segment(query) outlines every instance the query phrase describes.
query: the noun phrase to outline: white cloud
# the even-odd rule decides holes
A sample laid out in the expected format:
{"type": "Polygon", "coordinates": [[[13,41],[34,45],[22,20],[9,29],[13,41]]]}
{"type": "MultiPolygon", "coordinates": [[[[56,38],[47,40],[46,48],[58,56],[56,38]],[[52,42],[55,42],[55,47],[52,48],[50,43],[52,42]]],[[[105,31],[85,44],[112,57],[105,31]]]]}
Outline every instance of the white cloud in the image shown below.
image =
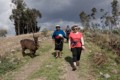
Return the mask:
{"type": "Polygon", "coordinates": [[[11,4],[11,0],[0,0],[0,12],[1,10],[0,15],[0,29],[4,29],[8,30],[8,34],[14,34],[14,30],[12,22],[9,20],[9,17],[11,13],[11,9],[10,4],[11,4]]]}
{"type": "Polygon", "coordinates": [[[46,22],[38,24],[41,25],[41,29],[42,31],[45,27],[46,28],[50,30],[54,30],[56,26],[56,25],[60,25],[62,29],[65,29],[67,26],[68,24],[71,28],[73,25],[77,25],[81,27],[81,23],[76,22],[72,21],[74,22],[66,21],[61,20],[61,21],[55,23],[53,22],[46,22]]]}

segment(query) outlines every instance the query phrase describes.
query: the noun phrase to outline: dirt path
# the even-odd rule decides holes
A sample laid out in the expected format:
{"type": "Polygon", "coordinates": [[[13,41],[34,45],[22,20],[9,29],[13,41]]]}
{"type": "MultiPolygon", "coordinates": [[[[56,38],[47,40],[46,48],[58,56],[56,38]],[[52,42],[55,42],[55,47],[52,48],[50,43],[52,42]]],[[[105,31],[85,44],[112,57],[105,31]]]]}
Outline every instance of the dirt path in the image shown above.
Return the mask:
{"type": "MultiPolygon", "coordinates": [[[[61,78],[58,80],[97,80],[91,75],[91,71],[90,67],[91,68],[89,60],[89,50],[83,52],[81,56],[80,66],[76,68],[78,69],[76,71],[72,71],[71,63],[72,61],[72,57],[71,57],[72,55],[69,49],[68,48],[68,44],[66,43],[64,44],[63,57],[61,59],[61,63],[60,63],[62,68],[63,74],[62,73],[59,77],[61,78]]],[[[12,76],[13,77],[9,80],[26,80],[30,78],[32,74],[33,74],[39,70],[45,61],[46,63],[47,59],[48,61],[50,57],[54,57],[49,53],[51,53],[55,50],[53,50],[53,46],[51,46],[50,50],[46,50],[48,49],[46,48],[43,50],[45,51],[43,55],[39,56],[36,57],[30,60],[24,65],[19,69],[11,74],[12,76]]],[[[49,39],[49,44],[43,46],[46,47],[50,45],[53,45],[52,41],[50,40],[49,39]]],[[[57,64],[56,62],[55,64],[57,64]]],[[[40,80],[42,80],[41,78],[40,80]]]]}
{"type": "Polygon", "coordinates": [[[70,50],[68,48],[68,44],[65,44],[64,47],[63,55],[64,61],[63,60],[62,64],[64,67],[63,66],[64,75],[61,77],[65,80],[82,80],[84,79],[80,79],[78,73],[76,71],[72,71],[71,62],[72,64],[72,59],[70,50]]]}
{"type": "Polygon", "coordinates": [[[44,53],[44,55],[40,56],[38,56],[32,59],[26,64],[18,70],[15,72],[14,72],[12,77],[14,78],[11,80],[26,80],[32,73],[37,71],[46,60],[48,60],[48,59],[50,55],[51,52],[52,54],[53,50],[54,49],[50,49],[49,51],[44,53]]]}
{"type": "Polygon", "coordinates": [[[71,62],[72,64],[72,57],[70,56],[72,56],[71,52],[68,48],[68,44],[65,44],[64,47],[64,51],[62,52],[64,52],[63,56],[65,57],[63,57],[65,61],[64,60],[62,65],[64,65],[63,69],[64,73],[65,74],[61,77],[65,80],[95,80],[93,76],[92,75],[91,70],[92,68],[91,67],[89,58],[88,58],[90,54],[89,55],[89,51],[87,48],[87,50],[82,52],[80,63],[80,66],[78,66],[76,71],[72,71],[71,62]]]}
{"type": "Polygon", "coordinates": [[[74,71],[72,71],[71,67],[72,66],[67,63],[64,63],[64,68],[65,74],[63,75],[63,79],[68,80],[83,80],[81,79],[80,79],[78,74],[74,71]]]}
{"type": "Polygon", "coordinates": [[[46,59],[50,56],[47,54],[41,57],[38,57],[32,60],[21,68],[20,70],[14,73],[15,74],[13,80],[26,80],[27,77],[33,73],[33,72],[38,70],[45,60],[48,60],[46,59]]]}

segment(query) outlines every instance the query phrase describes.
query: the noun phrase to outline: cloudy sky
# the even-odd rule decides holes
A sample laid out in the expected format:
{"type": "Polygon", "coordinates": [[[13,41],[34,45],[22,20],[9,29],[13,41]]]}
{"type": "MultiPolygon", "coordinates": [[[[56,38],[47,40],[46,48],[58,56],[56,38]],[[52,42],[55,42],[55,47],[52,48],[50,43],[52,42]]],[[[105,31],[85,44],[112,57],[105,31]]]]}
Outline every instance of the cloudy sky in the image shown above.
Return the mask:
{"type": "MultiPolygon", "coordinates": [[[[96,7],[99,9],[102,8],[106,9],[106,11],[110,11],[110,4],[112,0],[25,0],[26,3],[29,8],[34,8],[38,9],[42,13],[42,17],[39,21],[39,24],[38,25],[44,28],[45,27],[54,28],[55,25],[58,24],[62,26],[77,24],[82,25],[80,24],[79,13],[82,11],[87,11],[85,12],[89,13],[91,8],[96,7]]],[[[0,0],[0,29],[3,28],[7,29],[9,31],[9,35],[13,35],[15,34],[14,29],[13,23],[9,20],[9,16],[11,13],[12,8],[11,4],[11,0],[0,0]]]]}

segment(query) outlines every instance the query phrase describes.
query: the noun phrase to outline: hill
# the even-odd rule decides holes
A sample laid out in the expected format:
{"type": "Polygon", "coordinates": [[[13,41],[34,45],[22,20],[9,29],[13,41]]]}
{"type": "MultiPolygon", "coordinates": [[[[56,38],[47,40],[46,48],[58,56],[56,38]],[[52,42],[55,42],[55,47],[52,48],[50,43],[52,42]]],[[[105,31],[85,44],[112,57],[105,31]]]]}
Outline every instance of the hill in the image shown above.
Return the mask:
{"type": "Polygon", "coordinates": [[[72,57],[71,55],[72,55],[69,49],[68,48],[68,43],[64,43],[64,48],[62,56],[62,58],[58,59],[57,59],[53,56],[55,55],[54,50],[54,45],[52,41],[51,36],[49,37],[44,37],[39,33],[36,34],[41,36],[39,38],[40,43],[39,41],[40,46],[36,53],[38,55],[34,58],[31,58],[28,53],[28,55],[24,57],[22,55],[20,46],[19,42],[21,39],[28,38],[32,39],[32,34],[23,35],[14,37],[10,37],[2,39],[1,39],[0,43],[3,47],[0,48],[1,53],[6,57],[2,58],[1,57],[0,70],[0,74],[1,78],[0,80],[107,80],[105,79],[112,80],[120,80],[120,75],[119,77],[120,71],[120,64],[119,64],[115,61],[118,56],[119,55],[114,54],[113,55],[114,51],[106,49],[105,47],[103,48],[99,45],[95,43],[100,42],[98,41],[94,42],[92,41],[96,39],[94,38],[93,40],[93,34],[90,32],[84,32],[86,50],[82,52],[81,61],[80,60],[80,65],[77,70],[78,71],[72,71],[71,65],[70,65],[72,57]]]}

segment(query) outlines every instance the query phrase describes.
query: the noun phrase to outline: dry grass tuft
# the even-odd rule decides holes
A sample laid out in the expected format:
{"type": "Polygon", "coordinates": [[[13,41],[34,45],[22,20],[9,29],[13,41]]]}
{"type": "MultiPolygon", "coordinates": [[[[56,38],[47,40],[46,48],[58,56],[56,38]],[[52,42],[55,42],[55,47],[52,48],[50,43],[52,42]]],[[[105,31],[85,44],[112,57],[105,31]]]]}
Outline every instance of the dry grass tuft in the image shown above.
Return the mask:
{"type": "MultiPolygon", "coordinates": [[[[25,34],[27,35],[22,35],[11,37],[1,38],[0,41],[0,57],[4,56],[5,55],[9,55],[9,54],[14,52],[15,51],[20,51],[21,49],[20,40],[28,38],[26,39],[32,39],[33,41],[33,34],[25,34]]],[[[41,37],[41,33],[39,32],[40,33],[35,33],[36,36],[40,36],[39,39],[43,38],[41,37]]]]}

